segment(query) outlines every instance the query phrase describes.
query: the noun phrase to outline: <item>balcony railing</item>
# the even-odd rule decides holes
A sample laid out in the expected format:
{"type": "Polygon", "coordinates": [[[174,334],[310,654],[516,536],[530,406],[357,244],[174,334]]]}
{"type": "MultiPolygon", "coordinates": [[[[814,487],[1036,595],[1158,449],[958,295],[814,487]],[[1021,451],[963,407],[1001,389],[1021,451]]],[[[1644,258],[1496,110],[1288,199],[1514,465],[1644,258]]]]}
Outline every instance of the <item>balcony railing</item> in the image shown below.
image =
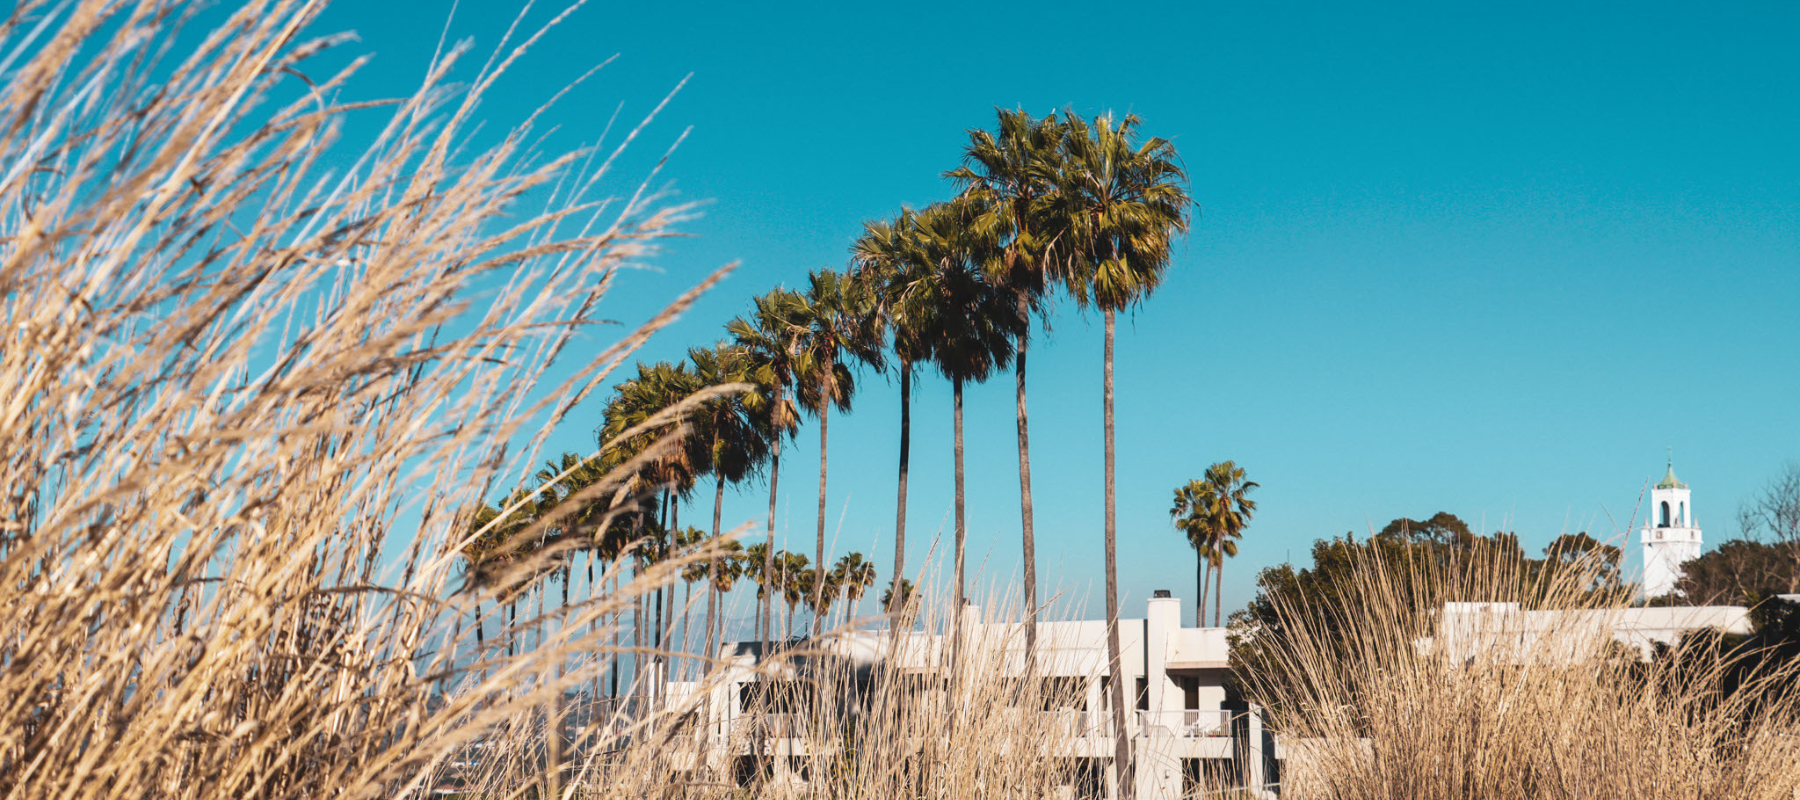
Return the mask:
{"type": "Polygon", "coordinates": [[[1225,737],[1230,735],[1231,712],[1226,710],[1186,710],[1167,712],[1138,711],[1137,722],[1140,736],[1164,735],[1179,738],[1225,737]]]}

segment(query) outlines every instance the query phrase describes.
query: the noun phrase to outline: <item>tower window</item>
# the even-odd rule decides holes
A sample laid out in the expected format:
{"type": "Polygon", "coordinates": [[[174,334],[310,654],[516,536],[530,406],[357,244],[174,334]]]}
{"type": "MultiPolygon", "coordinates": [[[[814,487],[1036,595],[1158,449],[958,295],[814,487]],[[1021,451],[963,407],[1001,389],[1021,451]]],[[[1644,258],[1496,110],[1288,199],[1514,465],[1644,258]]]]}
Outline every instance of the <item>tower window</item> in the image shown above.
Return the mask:
{"type": "Polygon", "coordinates": [[[1667,501],[1663,501],[1660,505],[1660,521],[1658,527],[1670,527],[1670,507],[1667,501]]]}
{"type": "Polygon", "coordinates": [[[1688,523],[1685,502],[1679,503],[1679,511],[1677,525],[1686,527],[1688,523]]]}

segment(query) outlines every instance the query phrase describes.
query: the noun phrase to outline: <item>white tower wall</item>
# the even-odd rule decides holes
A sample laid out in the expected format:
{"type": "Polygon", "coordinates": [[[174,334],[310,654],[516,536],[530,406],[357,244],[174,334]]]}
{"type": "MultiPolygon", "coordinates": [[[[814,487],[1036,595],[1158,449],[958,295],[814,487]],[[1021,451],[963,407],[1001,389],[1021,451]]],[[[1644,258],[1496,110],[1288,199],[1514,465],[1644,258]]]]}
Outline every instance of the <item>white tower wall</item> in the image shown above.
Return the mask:
{"type": "Polygon", "coordinates": [[[1702,545],[1701,530],[1694,515],[1688,486],[1676,479],[1671,463],[1665,476],[1652,490],[1649,518],[1640,535],[1643,551],[1644,568],[1642,592],[1645,598],[1667,596],[1674,591],[1685,563],[1699,557],[1702,545]]]}

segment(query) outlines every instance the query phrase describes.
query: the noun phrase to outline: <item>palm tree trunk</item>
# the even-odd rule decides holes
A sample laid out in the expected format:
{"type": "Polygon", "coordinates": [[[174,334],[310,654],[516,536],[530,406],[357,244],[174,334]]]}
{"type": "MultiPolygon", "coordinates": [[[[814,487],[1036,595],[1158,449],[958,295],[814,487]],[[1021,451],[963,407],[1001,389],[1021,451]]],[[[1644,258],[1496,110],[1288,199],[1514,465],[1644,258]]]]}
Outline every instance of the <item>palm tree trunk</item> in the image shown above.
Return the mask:
{"type": "MultiPolygon", "coordinates": [[[[691,644],[691,618],[692,614],[694,583],[690,580],[684,580],[685,589],[684,600],[682,604],[681,629],[681,642],[677,653],[686,654],[691,644]]],[[[678,657],[673,670],[684,677],[688,670],[685,666],[685,661],[678,657]]]]}
{"type": "Polygon", "coordinates": [[[1111,687],[1115,745],[1114,762],[1119,797],[1123,800],[1131,800],[1135,788],[1132,778],[1135,772],[1131,760],[1130,740],[1126,726],[1126,696],[1122,669],[1117,586],[1116,525],[1113,362],[1116,312],[1109,307],[1104,310],[1103,390],[1104,464],[1104,558],[1109,670],[1111,687]]]}
{"type": "MultiPolygon", "coordinates": [[[[611,676],[610,697],[617,700],[620,689],[621,651],[622,607],[614,610],[611,637],[611,642],[613,651],[610,669],[611,676]]],[[[612,582],[611,595],[616,596],[619,590],[619,569],[612,569],[611,584],[612,582]]]]}
{"type": "Polygon", "coordinates": [[[964,607],[966,603],[965,588],[965,551],[966,547],[964,467],[963,404],[963,382],[959,379],[953,379],[954,465],[954,496],[955,518],[954,541],[954,566],[956,578],[953,619],[952,676],[953,683],[959,677],[962,658],[962,632],[964,607]]]}
{"type": "Polygon", "coordinates": [[[1215,566],[1215,577],[1214,584],[1215,602],[1214,627],[1221,627],[1222,603],[1223,564],[1225,559],[1225,553],[1221,550],[1219,558],[1215,566]]]}
{"type": "MultiPolygon", "coordinates": [[[[595,584],[594,579],[594,568],[595,554],[590,545],[587,555],[587,587],[590,602],[594,599],[595,584]]],[[[597,672],[593,677],[590,684],[590,702],[597,701],[599,696],[600,682],[600,676],[597,672]]],[[[591,640],[596,628],[597,619],[590,618],[589,635],[591,640]]]]}
{"type": "MultiPolygon", "coordinates": [[[[905,541],[905,529],[910,448],[910,382],[911,364],[903,360],[900,365],[900,382],[901,404],[897,509],[895,551],[893,572],[896,582],[904,573],[905,541]]],[[[899,591],[892,594],[887,612],[896,614],[902,605],[899,601],[899,591]]]]}
{"type": "MultiPolygon", "coordinates": [[[[646,645],[646,616],[647,600],[644,594],[638,593],[634,602],[632,646],[637,651],[632,655],[633,675],[633,683],[638,693],[642,693],[642,675],[644,671],[644,658],[642,652],[646,645]]],[[[641,580],[645,569],[644,560],[640,557],[634,560],[634,581],[641,580]]]]}
{"type": "MultiPolygon", "coordinates": [[[[781,452],[783,391],[778,384],[771,418],[776,420],[771,459],[767,545],[765,549],[764,572],[765,579],[773,574],[776,543],[776,523],[779,462],[781,452]]],[[[761,619],[761,651],[766,658],[769,653],[772,630],[772,608],[774,601],[772,589],[762,598],[761,619]]]]}
{"type": "Polygon", "coordinates": [[[484,621],[482,617],[480,600],[477,598],[475,606],[475,623],[478,645],[478,659],[485,657],[484,652],[485,646],[484,627],[484,621]]]}
{"type": "Polygon", "coordinates": [[[1210,570],[1199,548],[1196,548],[1196,584],[1195,627],[1204,627],[1205,609],[1209,592],[1207,580],[1210,576],[1210,570]]]}
{"type": "MultiPolygon", "coordinates": [[[[720,598],[717,589],[717,577],[723,570],[723,559],[715,554],[706,583],[708,588],[705,647],[704,655],[708,658],[716,657],[719,644],[715,638],[715,627],[718,623],[719,605],[720,598]]],[[[724,478],[721,476],[717,478],[712,525],[712,539],[715,546],[720,535],[724,478]]]]}
{"type": "MultiPolygon", "coordinates": [[[[770,417],[774,422],[774,440],[771,456],[767,546],[765,550],[764,569],[763,575],[765,580],[772,574],[776,541],[776,522],[779,463],[784,422],[783,411],[784,388],[778,381],[770,417]]],[[[771,655],[772,610],[774,601],[773,586],[764,592],[761,607],[761,629],[760,654],[764,659],[771,655]]],[[[766,725],[756,725],[753,751],[760,761],[766,745],[768,732],[766,725]]],[[[756,783],[759,787],[763,780],[763,772],[759,767],[756,771],[756,783]]]]}
{"type": "Polygon", "coordinates": [[[825,575],[826,517],[827,497],[826,492],[827,474],[828,421],[830,414],[830,393],[826,392],[819,415],[820,447],[819,500],[818,507],[815,574],[814,578],[812,631],[816,637],[822,630],[822,623],[818,610],[821,606],[825,575]]]}
{"type": "MultiPolygon", "coordinates": [[[[1015,359],[1017,432],[1018,438],[1022,525],[1023,587],[1025,598],[1025,675],[1035,675],[1038,607],[1036,583],[1035,544],[1029,449],[1028,420],[1026,394],[1026,362],[1027,336],[1020,336],[1015,359]]],[[[1018,314],[1029,323],[1029,308],[1024,294],[1020,294],[1018,301],[1018,314]]]]}

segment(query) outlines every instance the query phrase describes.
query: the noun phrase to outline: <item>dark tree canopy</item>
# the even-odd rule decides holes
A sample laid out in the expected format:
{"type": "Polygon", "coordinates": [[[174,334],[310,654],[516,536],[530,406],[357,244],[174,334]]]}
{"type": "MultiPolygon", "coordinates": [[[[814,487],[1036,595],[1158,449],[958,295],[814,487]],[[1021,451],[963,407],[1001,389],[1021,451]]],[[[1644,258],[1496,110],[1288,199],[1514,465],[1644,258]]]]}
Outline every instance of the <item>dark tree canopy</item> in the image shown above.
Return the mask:
{"type": "Polygon", "coordinates": [[[1789,545],[1740,539],[1728,541],[1683,566],[1683,575],[1676,587],[1680,603],[1707,605],[1752,605],[1772,595],[1793,592],[1800,583],[1800,567],[1792,557],[1789,545]]]}
{"type": "Polygon", "coordinates": [[[1619,582],[1621,551],[1584,533],[1559,535],[1542,559],[1528,556],[1514,533],[1476,534],[1456,515],[1440,512],[1425,520],[1395,519],[1370,538],[1360,540],[1352,533],[1315,542],[1311,552],[1313,566],[1302,569],[1288,563],[1264,569],[1257,578],[1257,593],[1248,606],[1232,615],[1232,661],[1238,670],[1271,669],[1263,648],[1275,645],[1299,625],[1329,632],[1343,630],[1353,615],[1363,614],[1373,574],[1384,589],[1398,595],[1403,606],[1419,609],[1420,636],[1428,635],[1429,612],[1445,601],[1519,602],[1529,608],[1597,599],[1596,592],[1623,599],[1631,589],[1619,582]]]}

